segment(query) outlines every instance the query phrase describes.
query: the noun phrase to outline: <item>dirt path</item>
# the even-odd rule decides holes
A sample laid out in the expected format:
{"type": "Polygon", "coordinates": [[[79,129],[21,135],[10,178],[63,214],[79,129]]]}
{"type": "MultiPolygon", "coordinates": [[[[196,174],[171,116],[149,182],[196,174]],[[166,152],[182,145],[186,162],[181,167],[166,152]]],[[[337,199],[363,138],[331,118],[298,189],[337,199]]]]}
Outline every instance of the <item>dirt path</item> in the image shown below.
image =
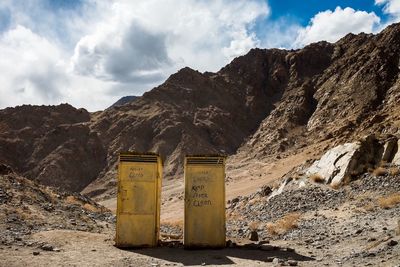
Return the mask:
{"type": "Polygon", "coordinates": [[[10,267],[17,266],[200,266],[204,265],[211,266],[227,265],[244,266],[272,266],[272,262],[265,262],[276,257],[283,259],[292,259],[298,261],[306,261],[299,266],[308,266],[312,258],[302,256],[293,251],[266,251],[242,249],[200,250],[185,250],[181,248],[169,248],[165,247],[161,248],[129,250],[122,250],[113,246],[112,233],[102,234],[75,231],[59,230],[40,232],[32,236],[32,241],[48,243],[60,249],[60,252],[46,251],[32,247],[10,247],[0,246],[0,266],[6,266],[10,267]],[[32,252],[40,252],[40,254],[35,256],[32,252]]]}

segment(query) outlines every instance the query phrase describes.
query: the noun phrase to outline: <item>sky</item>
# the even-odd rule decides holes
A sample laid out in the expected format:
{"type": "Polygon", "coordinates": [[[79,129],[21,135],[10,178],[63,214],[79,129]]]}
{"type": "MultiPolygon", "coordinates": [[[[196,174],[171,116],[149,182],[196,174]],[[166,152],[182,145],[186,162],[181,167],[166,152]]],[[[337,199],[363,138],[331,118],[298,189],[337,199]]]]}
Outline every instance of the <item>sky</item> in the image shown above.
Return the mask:
{"type": "Polygon", "coordinates": [[[299,49],[311,43],[323,40],[334,42],[349,33],[377,33],[390,24],[400,21],[400,0],[235,0],[0,0],[0,108],[24,104],[45,105],[69,103],[78,108],[82,107],[92,111],[105,109],[121,97],[128,95],[140,95],[165,81],[171,74],[186,66],[201,71],[217,71],[236,57],[245,54],[253,47],[266,48],[299,49]]]}

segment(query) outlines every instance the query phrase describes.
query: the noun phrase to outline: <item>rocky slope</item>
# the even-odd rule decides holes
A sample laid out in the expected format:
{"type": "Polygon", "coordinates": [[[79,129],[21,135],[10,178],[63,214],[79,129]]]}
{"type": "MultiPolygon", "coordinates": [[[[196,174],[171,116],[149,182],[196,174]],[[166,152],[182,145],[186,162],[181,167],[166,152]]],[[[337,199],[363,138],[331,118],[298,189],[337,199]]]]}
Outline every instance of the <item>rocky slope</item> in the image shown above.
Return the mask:
{"type": "Polygon", "coordinates": [[[236,169],[255,169],[253,176],[263,177],[256,164],[263,164],[301,152],[304,148],[324,142],[324,146],[316,147],[317,154],[336,144],[354,140],[368,133],[375,133],[379,135],[398,134],[400,125],[400,81],[399,77],[400,33],[400,24],[393,24],[377,35],[350,34],[333,44],[325,42],[314,43],[299,50],[253,49],[246,55],[237,58],[217,73],[201,73],[186,67],[168,78],[166,82],[131,102],[91,114],[83,110],[77,110],[67,105],[48,107],[21,106],[0,111],[0,159],[27,177],[49,184],[87,193],[92,196],[106,193],[115,194],[116,159],[119,151],[129,150],[158,152],[164,157],[165,165],[164,175],[168,178],[182,178],[182,156],[187,153],[222,153],[231,155],[228,165],[228,176],[239,179],[243,176],[236,169]]]}
{"type": "Polygon", "coordinates": [[[93,232],[101,232],[110,225],[113,228],[115,217],[109,210],[99,205],[95,202],[84,196],[77,193],[62,191],[38,184],[14,173],[11,168],[4,164],[0,164],[0,244],[4,246],[15,244],[22,246],[41,246],[44,244],[34,244],[29,241],[31,235],[40,231],[46,231],[56,229],[63,229],[93,232]]]}
{"type": "Polygon", "coordinates": [[[7,108],[0,111],[0,161],[10,165],[18,173],[47,185],[58,186],[64,189],[71,190],[78,192],[95,179],[105,163],[105,151],[97,133],[91,131],[89,126],[90,115],[85,109],[77,109],[67,104],[62,104],[58,106],[34,106],[26,105],[14,108],[7,108]]]}

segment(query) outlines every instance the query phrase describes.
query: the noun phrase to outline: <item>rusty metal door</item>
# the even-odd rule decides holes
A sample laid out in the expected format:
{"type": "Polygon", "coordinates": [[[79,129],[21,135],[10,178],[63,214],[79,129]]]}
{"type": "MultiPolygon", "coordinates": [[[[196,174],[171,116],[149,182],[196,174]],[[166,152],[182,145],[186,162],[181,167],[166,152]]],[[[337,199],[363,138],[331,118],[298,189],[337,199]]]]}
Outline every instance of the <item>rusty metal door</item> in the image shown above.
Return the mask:
{"type": "Polygon", "coordinates": [[[225,157],[219,156],[187,156],[185,159],[185,198],[184,221],[184,244],[185,248],[206,247],[216,248],[225,246],[226,242],[225,209],[225,157]]]}
{"type": "Polygon", "coordinates": [[[116,234],[116,246],[121,247],[148,247],[157,246],[159,238],[160,212],[161,173],[162,169],[161,159],[158,155],[152,154],[126,153],[121,153],[119,158],[118,175],[117,217],[116,234]]]}

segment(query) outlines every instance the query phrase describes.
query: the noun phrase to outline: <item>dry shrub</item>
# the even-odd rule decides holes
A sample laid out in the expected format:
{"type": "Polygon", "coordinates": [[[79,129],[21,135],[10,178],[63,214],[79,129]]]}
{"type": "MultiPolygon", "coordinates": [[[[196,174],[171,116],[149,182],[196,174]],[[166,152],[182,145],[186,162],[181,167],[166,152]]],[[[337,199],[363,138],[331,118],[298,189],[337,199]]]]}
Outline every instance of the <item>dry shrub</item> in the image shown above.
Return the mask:
{"type": "Polygon", "coordinates": [[[393,193],[393,194],[383,197],[382,197],[378,199],[378,203],[381,208],[388,209],[393,207],[400,203],[400,193],[393,193]]]}
{"type": "Polygon", "coordinates": [[[228,213],[227,216],[227,220],[230,221],[239,221],[244,220],[244,219],[243,215],[242,215],[235,211],[228,213]]]}
{"type": "Polygon", "coordinates": [[[267,231],[268,231],[270,235],[274,235],[283,234],[287,232],[292,229],[294,229],[298,227],[298,221],[300,217],[300,213],[290,213],[273,223],[269,223],[266,225],[267,231]]]}
{"type": "Polygon", "coordinates": [[[398,167],[391,167],[388,171],[389,175],[394,176],[400,174],[400,168],[398,167]]]}
{"type": "Polygon", "coordinates": [[[323,183],[325,181],[323,177],[319,174],[316,173],[311,175],[310,174],[309,179],[312,181],[316,183],[323,183]]]}
{"type": "Polygon", "coordinates": [[[69,196],[67,196],[65,200],[66,203],[71,204],[76,204],[81,205],[83,204],[80,200],[75,197],[71,195],[69,196]]]}
{"type": "Polygon", "coordinates": [[[381,160],[379,163],[379,166],[383,167],[387,165],[389,163],[385,160],[381,160]]]}
{"type": "Polygon", "coordinates": [[[257,199],[255,198],[248,201],[249,206],[250,205],[256,204],[261,201],[259,200],[261,199],[257,199]]]}
{"type": "Polygon", "coordinates": [[[170,221],[162,222],[161,224],[171,227],[175,227],[178,228],[183,229],[184,222],[182,221],[184,220],[177,220],[175,221],[170,221]]]}
{"type": "Polygon", "coordinates": [[[83,206],[83,208],[87,210],[87,211],[94,212],[102,212],[102,210],[88,203],[85,203],[83,206]]]}
{"type": "Polygon", "coordinates": [[[277,228],[274,223],[268,223],[266,226],[266,228],[269,234],[272,235],[278,235],[279,233],[277,228]]]}
{"type": "Polygon", "coordinates": [[[331,188],[336,190],[340,188],[341,187],[341,183],[339,182],[334,182],[336,183],[331,183],[330,186],[331,188]]]}
{"type": "Polygon", "coordinates": [[[375,205],[373,203],[369,203],[365,205],[364,204],[363,209],[368,212],[370,211],[374,211],[375,209],[375,205]]]}
{"type": "Polygon", "coordinates": [[[253,221],[249,223],[248,226],[250,230],[258,230],[260,228],[261,224],[260,222],[253,221]]]}
{"type": "Polygon", "coordinates": [[[387,169],[386,169],[382,167],[380,167],[376,168],[375,170],[373,170],[372,174],[375,176],[382,176],[387,174],[388,173],[387,169]]]}

